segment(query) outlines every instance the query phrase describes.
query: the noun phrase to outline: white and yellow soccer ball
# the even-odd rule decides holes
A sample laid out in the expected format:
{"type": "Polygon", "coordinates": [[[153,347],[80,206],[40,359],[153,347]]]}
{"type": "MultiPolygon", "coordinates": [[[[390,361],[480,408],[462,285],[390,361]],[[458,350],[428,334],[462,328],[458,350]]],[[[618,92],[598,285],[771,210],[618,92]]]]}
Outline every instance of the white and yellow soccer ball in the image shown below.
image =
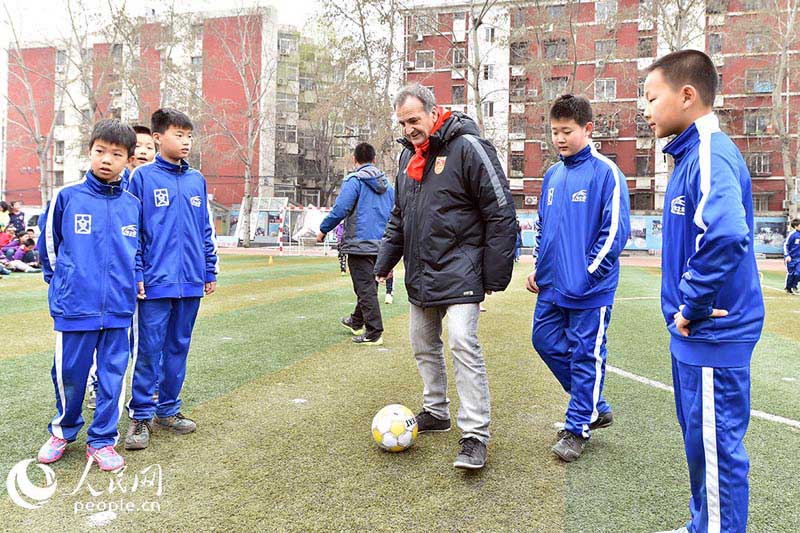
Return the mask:
{"type": "Polygon", "coordinates": [[[375,416],[372,423],[372,435],[377,444],[382,448],[391,452],[398,452],[403,451],[413,445],[417,437],[418,430],[416,418],[411,410],[401,404],[391,404],[381,409],[375,416]]]}

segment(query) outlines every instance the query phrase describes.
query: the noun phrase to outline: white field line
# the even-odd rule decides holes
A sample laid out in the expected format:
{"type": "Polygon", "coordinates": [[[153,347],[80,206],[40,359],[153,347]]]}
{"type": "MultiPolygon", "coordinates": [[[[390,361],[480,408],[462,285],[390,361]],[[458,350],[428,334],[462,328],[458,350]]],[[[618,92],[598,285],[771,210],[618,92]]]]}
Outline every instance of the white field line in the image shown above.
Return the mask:
{"type": "MultiPolygon", "coordinates": [[[[609,365],[606,366],[607,371],[614,373],[621,376],[658,389],[674,393],[673,387],[657,381],[631,373],[622,369],[609,365]]],[[[757,410],[751,410],[751,417],[757,418],[790,426],[800,430],[800,421],[795,420],[757,410]]]]}

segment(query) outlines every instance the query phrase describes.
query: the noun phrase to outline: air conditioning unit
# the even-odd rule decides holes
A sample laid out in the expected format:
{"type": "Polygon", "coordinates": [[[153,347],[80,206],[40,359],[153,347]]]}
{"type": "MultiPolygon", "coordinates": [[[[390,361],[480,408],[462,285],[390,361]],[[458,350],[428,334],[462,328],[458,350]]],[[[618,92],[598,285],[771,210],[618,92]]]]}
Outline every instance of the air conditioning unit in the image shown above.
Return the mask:
{"type": "Polygon", "coordinates": [[[422,42],[423,40],[423,34],[420,32],[419,31],[416,35],[416,41],[418,42],[422,42]]]}
{"type": "Polygon", "coordinates": [[[55,69],[56,73],[64,73],[66,69],[65,65],[56,65],[55,69]]]}
{"type": "Polygon", "coordinates": [[[54,158],[55,163],[58,164],[62,164],[63,162],[63,156],[57,155],[54,158]]]}
{"type": "Polygon", "coordinates": [[[538,197],[534,195],[530,195],[532,196],[525,196],[524,199],[524,205],[528,206],[532,206],[537,205],[538,201],[538,197]]]}
{"type": "Polygon", "coordinates": [[[538,97],[538,89],[536,88],[532,88],[527,90],[527,96],[530,97],[534,97],[532,98],[538,97]]]}
{"type": "Polygon", "coordinates": [[[598,141],[593,141],[592,143],[594,148],[596,151],[600,151],[602,147],[602,142],[598,141]]]}
{"type": "Polygon", "coordinates": [[[113,89],[109,91],[109,92],[111,96],[121,96],[122,94],[122,90],[120,89],[113,89]]]}
{"type": "Polygon", "coordinates": [[[405,64],[407,70],[411,70],[415,69],[415,62],[413,61],[406,61],[405,64]]]}

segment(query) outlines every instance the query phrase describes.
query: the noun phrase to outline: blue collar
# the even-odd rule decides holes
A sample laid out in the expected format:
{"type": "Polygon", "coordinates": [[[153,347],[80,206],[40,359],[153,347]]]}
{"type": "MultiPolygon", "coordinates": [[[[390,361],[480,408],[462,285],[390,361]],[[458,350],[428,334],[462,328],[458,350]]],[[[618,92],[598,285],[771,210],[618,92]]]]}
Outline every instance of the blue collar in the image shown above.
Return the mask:
{"type": "Polygon", "coordinates": [[[716,115],[712,112],[700,117],[685,130],[669,142],[662,150],[663,152],[673,156],[676,162],[680,161],[690,149],[694,148],[700,142],[700,130],[703,130],[706,134],[710,134],[719,131],[719,121],[716,115]]]}
{"type": "Polygon", "coordinates": [[[167,161],[160,155],[160,153],[155,156],[154,164],[160,168],[172,173],[177,174],[185,173],[189,169],[189,165],[186,161],[182,159],[179,164],[175,164],[167,161]]]}
{"type": "Polygon", "coordinates": [[[563,161],[565,166],[569,168],[574,167],[589,159],[592,155],[592,148],[591,143],[578,152],[572,155],[566,157],[559,155],[560,159],[563,161]]]}
{"type": "Polygon", "coordinates": [[[117,196],[122,193],[121,183],[123,182],[119,179],[112,184],[107,183],[98,179],[90,169],[86,174],[85,179],[86,186],[93,192],[101,196],[117,196]]]}

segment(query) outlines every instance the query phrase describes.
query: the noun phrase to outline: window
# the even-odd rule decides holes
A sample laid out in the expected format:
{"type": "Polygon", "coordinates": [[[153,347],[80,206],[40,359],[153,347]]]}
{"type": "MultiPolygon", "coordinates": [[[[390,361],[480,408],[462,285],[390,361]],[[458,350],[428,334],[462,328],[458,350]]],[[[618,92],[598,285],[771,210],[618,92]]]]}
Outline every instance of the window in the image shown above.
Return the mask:
{"type": "Polygon", "coordinates": [[[601,113],[595,116],[594,122],[594,132],[599,137],[614,137],[618,135],[618,130],[616,127],[616,115],[609,115],[601,113]]]}
{"type": "Polygon", "coordinates": [[[63,157],[64,153],[65,144],[64,141],[57,141],[59,140],[55,141],[55,150],[54,155],[58,157],[63,157]]]}
{"type": "Polygon", "coordinates": [[[527,41],[519,41],[511,43],[510,50],[511,55],[510,59],[511,65],[525,65],[530,59],[530,43],[527,41]]]}
{"type": "Polygon", "coordinates": [[[746,160],[748,168],[752,176],[768,176],[771,174],[770,163],[770,153],[749,153],[746,160]]]}
{"type": "Polygon", "coordinates": [[[768,37],[765,33],[752,32],[746,34],[745,44],[747,53],[763,53],[768,51],[768,37]]]}
{"type": "Polygon", "coordinates": [[[566,5],[552,5],[546,7],[546,14],[548,23],[557,24],[566,18],[566,5]]]}
{"type": "Polygon", "coordinates": [[[108,118],[120,120],[122,119],[122,115],[121,108],[117,107],[113,108],[109,108],[109,116],[108,118]]]}
{"type": "Polygon", "coordinates": [[[276,125],[276,139],[278,142],[293,143],[297,143],[297,125],[276,125]]]}
{"type": "Polygon", "coordinates": [[[279,68],[282,75],[286,80],[295,81],[299,80],[299,68],[297,65],[289,64],[281,64],[279,68]]]}
{"type": "Polygon", "coordinates": [[[744,10],[749,11],[761,11],[765,9],[764,0],[743,0],[743,6],[744,10]]]}
{"type": "Polygon", "coordinates": [[[766,132],[770,123],[769,112],[768,110],[756,109],[746,109],[744,112],[744,134],[749,135],[762,134],[766,132]]]}
{"type": "Polygon", "coordinates": [[[650,176],[650,157],[647,155],[636,155],[636,176],[643,177],[650,176]]]}
{"type": "Polygon", "coordinates": [[[452,104],[465,104],[465,85],[456,85],[452,87],[452,104]]]}
{"type": "Polygon", "coordinates": [[[511,116],[510,131],[512,133],[525,135],[527,126],[527,119],[525,115],[520,115],[516,114],[511,116]]]}
{"type": "Polygon", "coordinates": [[[467,62],[464,48],[454,48],[452,51],[452,66],[455,68],[464,68],[467,62]]]}
{"type": "Polygon", "coordinates": [[[347,152],[347,151],[344,145],[339,143],[337,143],[332,146],[332,156],[337,158],[341,158],[344,157],[347,152]]]}
{"type": "Polygon", "coordinates": [[[425,88],[429,90],[434,96],[435,99],[436,94],[435,90],[433,86],[426,86],[425,88]]]}
{"type": "Polygon", "coordinates": [[[524,173],[525,157],[523,152],[512,152],[511,157],[511,168],[512,172],[524,173]]]}
{"type": "Polygon", "coordinates": [[[490,43],[494,43],[495,41],[495,28],[487,26],[485,29],[485,40],[490,43]]]}
{"type": "Polygon", "coordinates": [[[709,0],[707,3],[706,12],[709,14],[723,14],[727,12],[728,4],[728,0],[709,0]]]}
{"type": "Polygon", "coordinates": [[[524,101],[526,96],[527,84],[527,78],[523,76],[514,76],[511,78],[510,89],[510,101],[515,102],[524,101]]]}
{"type": "Polygon", "coordinates": [[[653,57],[655,53],[655,41],[653,37],[642,37],[638,39],[637,51],[638,49],[638,57],[653,57]]]}
{"type": "Polygon", "coordinates": [[[56,55],[56,66],[61,67],[65,67],[67,63],[67,52],[64,50],[57,50],[56,55]]]}
{"type": "Polygon", "coordinates": [[[122,44],[113,44],[111,48],[111,55],[114,62],[122,62],[122,56],[123,48],[122,44]]]}
{"type": "Polygon", "coordinates": [[[277,110],[283,112],[298,112],[298,105],[297,96],[293,94],[288,93],[284,93],[278,92],[276,96],[277,106],[277,110]]]}
{"type": "Polygon", "coordinates": [[[544,45],[545,57],[548,59],[566,59],[568,50],[566,39],[555,39],[551,40],[545,40],[544,45]]]}
{"type": "Polygon", "coordinates": [[[419,50],[415,52],[415,68],[419,70],[432,70],[434,67],[434,50],[419,50]]]}
{"type": "Polygon", "coordinates": [[[773,91],[774,85],[771,72],[769,70],[760,69],[756,70],[747,70],[745,74],[745,91],[751,93],[770,93],[773,91]]]}
{"type": "Polygon", "coordinates": [[[91,124],[93,115],[91,110],[87,109],[83,109],[85,110],[81,110],[81,118],[83,123],[86,124],[91,124]]]}
{"type": "Polygon", "coordinates": [[[490,118],[494,116],[493,110],[493,106],[494,102],[489,101],[487,102],[483,102],[483,114],[485,118],[490,118]]]}
{"type": "Polygon", "coordinates": [[[195,72],[203,70],[202,69],[202,57],[200,56],[192,56],[191,59],[191,67],[195,72]]]}
{"type": "Polygon", "coordinates": [[[606,39],[604,40],[599,40],[595,41],[595,50],[596,58],[600,59],[603,58],[613,58],[615,54],[616,50],[616,39],[606,39]]]}
{"type": "Polygon", "coordinates": [[[595,4],[596,13],[595,14],[595,20],[597,23],[606,22],[612,22],[616,15],[617,9],[617,4],[616,0],[598,0],[595,4]]]}
{"type": "Polygon", "coordinates": [[[299,91],[312,91],[316,89],[316,85],[314,80],[309,77],[299,77],[299,91]]]}
{"type": "Polygon", "coordinates": [[[436,13],[419,13],[417,16],[416,27],[418,33],[425,35],[434,35],[438,30],[438,18],[436,13]]]}
{"type": "Polygon", "coordinates": [[[544,80],[544,98],[550,101],[565,93],[568,79],[567,77],[555,77],[544,80]]]}
{"type": "Polygon", "coordinates": [[[65,119],[65,115],[63,110],[60,110],[56,112],[55,119],[55,125],[59,126],[63,126],[64,124],[65,119]]]}
{"type": "Polygon", "coordinates": [[[713,55],[722,53],[723,45],[723,34],[719,33],[709,33],[708,38],[708,46],[709,54],[713,55]]]}
{"type": "Polygon", "coordinates": [[[636,192],[634,193],[630,193],[630,206],[631,210],[653,210],[653,194],[650,192],[636,192]]]}
{"type": "Polygon", "coordinates": [[[488,64],[487,64],[483,66],[483,79],[485,80],[489,80],[494,78],[494,65],[488,64]]]}
{"type": "Polygon", "coordinates": [[[305,150],[314,150],[316,147],[316,137],[312,134],[308,132],[303,132],[299,134],[298,138],[300,149],[305,150]]]}
{"type": "Polygon", "coordinates": [[[769,211],[769,202],[770,194],[761,194],[753,193],[753,207],[754,211],[759,212],[769,211]]]}
{"type": "Polygon", "coordinates": [[[644,86],[645,82],[645,78],[639,78],[637,82],[637,97],[640,98],[644,98],[645,94],[645,90],[644,86]]]}
{"type": "Polygon", "coordinates": [[[289,35],[285,35],[279,36],[278,49],[281,55],[289,55],[297,51],[297,39],[289,35]]]}
{"type": "Polygon", "coordinates": [[[636,133],[637,137],[650,137],[653,133],[653,132],[648,122],[644,118],[640,113],[635,116],[636,129],[636,133]]]}
{"type": "Polygon", "coordinates": [[[600,100],[607,101],[616,99],[616,79],[597,79],[594,83],[595,100],[600,100]]]}
{"type": "Polygon", "coordinates": [[[54,171],[53,186],[58,187],[62,186],[64,183],[64,172],[62,171],[54,171]]]}
{"type": "Polygon", "coordinates": [[[524,28],[526,25],[526,14],[524,8],[517,8],[512,11],[511,18],[511,28],[524,28]]]}

